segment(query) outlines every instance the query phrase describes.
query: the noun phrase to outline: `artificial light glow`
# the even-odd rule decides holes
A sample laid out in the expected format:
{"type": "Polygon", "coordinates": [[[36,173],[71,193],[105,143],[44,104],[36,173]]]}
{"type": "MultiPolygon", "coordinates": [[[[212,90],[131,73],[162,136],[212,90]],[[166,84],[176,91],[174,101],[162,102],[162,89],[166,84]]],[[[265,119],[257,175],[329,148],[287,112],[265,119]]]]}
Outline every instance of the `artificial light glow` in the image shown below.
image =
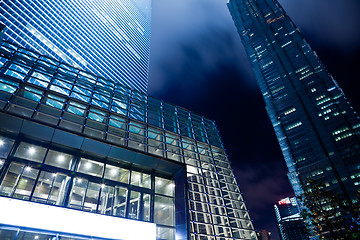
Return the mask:
{"type": "Polygon", "coordinates": [[[110,173],[112,176],[116,175],[117,173],[117,168],[116,170],[115,168],[111,170],[110,173]]]}
{"type": "Polygon", "coordinates": [[[28,149],[28,153],[31,155],[33,155],[36,151],[37,150],[33,147],[31,147],[28,149]]]}
{"type": "Polygon", "coordinates": [[[3,146],[4,145],[4,141],[0,139],[0,146],[3,146]]]}
{"type": "Polygon", "coordinates": [[[63,162],[65,159],[66,158],[62,155],[59,155],[57,158],[57,159],[59,162],[63,162]]]}
{"type": "Polygon", "coordinates": [[[39,236],[36,235],[34,238],[35,239],[39,239],[39,236]]]}
{"type": "Polygon", "coordinates": [[[85,167],[88,171],[91,167],[93,165],[89,162],[88,161],[85,165],[85,167]]]}
{"type": "Polygon", "coordinates": [[[79,235],[118,240],[156,240],[156,225],[152,223],[133,220],[97,214],[59,207],[47,205],[15,199],[0,197],[0,225],[8,225],[54,232],[60,232],[79,235]]]}
{"type": "Polygon", "coordinates": [[[31,167],[26,167],[25,170],[26,171],[28,172],[31,171],[31,167]]]}

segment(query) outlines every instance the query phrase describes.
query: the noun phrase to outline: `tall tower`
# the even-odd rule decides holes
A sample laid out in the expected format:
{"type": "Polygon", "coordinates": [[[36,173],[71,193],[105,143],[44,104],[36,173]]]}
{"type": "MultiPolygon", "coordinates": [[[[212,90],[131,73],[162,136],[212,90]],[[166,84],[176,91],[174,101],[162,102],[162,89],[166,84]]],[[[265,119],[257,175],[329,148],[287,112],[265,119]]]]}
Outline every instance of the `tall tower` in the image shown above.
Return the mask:
{"type": "Polygon", "coordinates": [[[7,26],[4,38],[27,48],[32,49],[66,63],[120,83],[145,93],[147,89],[147,79],[149,60],[151,13],[151,0],[145,0],[84,0],[78,1],[46,0],[42,1],[32,0],[26,0],[14,1],[6,0],[0,2],[0,22],[7,26]]]}
{"type": "Polygon", "coordinates": [[[290,198],[288,197],[281,200],[276,204],[274,206],[278,229],[282,240],[309,240],[309,237],[307,233],[303,219],[300,214],[299,206],[295,197],[290,198]]]}
{"type": "Polygon", "coordinates": [[[356,192],[359,188],[360,166],[360,146],[359,138],[360,120],[337,83],[327,71],[314,52],[284,10],[276,0],[230,0],[228,6],[249,58],[265,101],[267,111],[273,126],[289,171],[288,175],[297,196],[302,192],[299,180],[305,180],[309,177],[323,182],[325,186],[339,192],[356,202],[356,192]]]}

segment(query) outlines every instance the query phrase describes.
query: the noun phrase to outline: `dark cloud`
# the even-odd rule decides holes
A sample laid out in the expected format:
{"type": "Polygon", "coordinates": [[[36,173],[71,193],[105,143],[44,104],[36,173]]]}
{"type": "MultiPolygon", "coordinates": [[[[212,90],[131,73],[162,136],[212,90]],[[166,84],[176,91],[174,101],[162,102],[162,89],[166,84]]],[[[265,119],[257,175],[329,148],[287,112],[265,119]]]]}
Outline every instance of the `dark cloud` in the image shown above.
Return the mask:
{"type": "MultiPolygon", "coordinates": [[[[256,228],[273,231],[273,240],[279,239],[276,228],[273,208],[273,204],[282,198],[293,195],[286,175],[287,170],[271,124],[264,108],[264,103],[240,40],[226,6],[226,1],[216,0],[153,0],[153,22],[150,65],[149,94],[198,113],[216,121],[221,136],[244,195],[256,228]]],[[[291,0],[279,0],[328,68],[335,77],[356,109],[360,110],[360,101],[357,90],[360,84],[358,70],[360,63],[360,13],[358,0],[291,0]]]]}

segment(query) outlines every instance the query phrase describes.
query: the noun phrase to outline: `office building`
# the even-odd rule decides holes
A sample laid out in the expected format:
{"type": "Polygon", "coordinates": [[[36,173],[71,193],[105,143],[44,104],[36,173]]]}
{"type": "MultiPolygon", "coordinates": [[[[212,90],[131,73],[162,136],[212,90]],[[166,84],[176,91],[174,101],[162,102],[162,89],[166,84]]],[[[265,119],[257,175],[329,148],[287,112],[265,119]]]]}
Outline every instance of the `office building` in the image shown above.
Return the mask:
{"type": "Polygon", "coordinates": [[[74,67],[79,68],[119,83],[142,92],[146,92],[147,87],[150,41],[151,11],[151,0],[91,0],[73,1],[51,0],[21,0],[17,1],[5,0],[0,2],[0,22],[7,26],[4,38],[26,48],[35,50],[40,53],[64,62],[74,67]]]}
{"type": "Polygon", "coordinates": [[[82,239],[161,240],[208,240],[257,239],[251,220],[214,122],[180,107],[172,105],[120,84],[78,69],[70,65],[4,41],[0,49],[0,158],[0,239],[15,239],[21,236],[25,239],[82,239]]]}
{"type": "Polygon", "coordinates": [[[300,211],[295,197],[291,198],[286,198],[281,200],[276,204],[274,206],[278,229],[282,240],[308,240],[309,238],[303,219],[300,214],[300,211]]]}
{"type": "Polygon", "coordinates": [[[309,178],[315,179],[321,182],[328,188],[343,194],[354,202],[358,201],[356,195],[360,182],[360,146],[359,138],[360,120],[337,83],[327,71],[314,52],[284,10],[276,0],[230,0],[228,6],[250,61],[265,102],[266,108],[274,129],[289,171],[288,175],[297,196],[302,193],[301,181],[305,181],[309,178]]]}

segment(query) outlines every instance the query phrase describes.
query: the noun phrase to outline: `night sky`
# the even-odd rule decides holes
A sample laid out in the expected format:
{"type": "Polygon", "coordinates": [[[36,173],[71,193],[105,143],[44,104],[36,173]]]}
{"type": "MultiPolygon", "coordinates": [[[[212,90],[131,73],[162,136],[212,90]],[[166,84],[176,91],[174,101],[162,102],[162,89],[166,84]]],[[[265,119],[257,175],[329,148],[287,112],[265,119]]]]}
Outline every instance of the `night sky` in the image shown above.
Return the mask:
{"type": "MultiPolygon", "coordinates": [[[[272,232],[273,240],[279,239],[276,228],[273,204],[282,198],[294,195],[286,175],[287,171],[276,137],[264,107],[264,102],[239,37],[226,6],[226,0],[153,0],[150,70],[148,94],[164,100],[215,120],[244,196],[256,229],[266,229],[272,232]]],[[[328,69],[338,82],[356,111],[360,113],[360,98],[359,94],[360,78],[358,72],[360,68],[360,0],[280,0],[280,2],[328,69]]]]}

